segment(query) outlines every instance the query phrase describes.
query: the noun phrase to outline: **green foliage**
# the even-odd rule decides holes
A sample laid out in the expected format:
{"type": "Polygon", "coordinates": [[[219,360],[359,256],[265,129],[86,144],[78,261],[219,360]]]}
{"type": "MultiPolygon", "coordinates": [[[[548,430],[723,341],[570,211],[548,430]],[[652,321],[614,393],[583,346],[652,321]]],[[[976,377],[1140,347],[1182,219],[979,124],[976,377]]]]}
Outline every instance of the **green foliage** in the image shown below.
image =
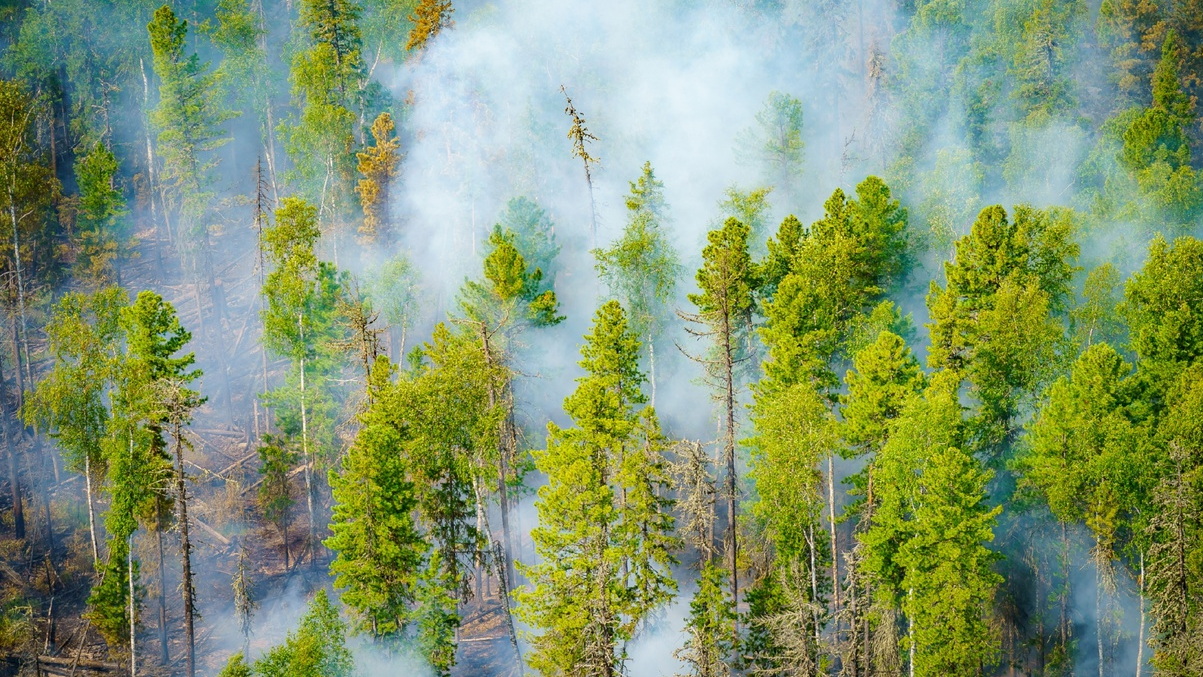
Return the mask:
{"type": "Polygon", "coordinates": [[[259,448],[258,453],[261,463],[259,471],[262,476],[262,482],[259,486],[257,496],[260,509],[265,519],[276,527],[284,539],[287,553],[289,514],[295,500],[288,476],[296,462],[297,456],[289,437],[265,435],[259,448]]]}
{"type": "MultiPolygon", "coordinates": [[[[765,306],[766,324],[760,333],[769,350],[770,359],[765,365],[765,375],[775,384],[785,385],[812,379],[824,392],[834,388],[838,382],[834,367],[843,356],[841,349],[855,327],[857,318],[877,303],[885,292],[899,283],[910,267],[906,242],[906,213],[880,180],[872,176],[857,187],[857,199],[851,200],[838,188],[825,204],[825,215],[801,236],[789,257],[788,271],[781,279],[772,298],[765,306]]],[[[793,224],[787,219],[776,243],[788,243],[792,238],[793,224]]],[[[780,275],[784,254],[768,261],[780,275]]]]}
{"type": "Polygon", "coordinates": [[[1097,343],[1107,343],[1114,346],[1123,345],[1126,341],[1126,327],[1120,312],[1121,294],[1119,273],[1113,265],[1108,263],[1092,269],[1084,281],[1081,302],[1070,311],[1070,326],[1075,343],[1083,349],[1097,343]]]}
{"type": "Polygon", "coordinates": [[[749,248],[758,255],[763,253],[761,244],[768,237],[766,217],[770,207],[768,197],[772,191],[773,187],[759,187],[746,192],[734,187],[729,187],[725,192],[725,199],[719,205],[721,211],[727,220],[734,219],[744,224],[749,230],[747,237],[749,248]]]}
{"type": "Polygon", "coordinates": [[[818,523],[822,506],[822,475],[817,465],[835,448],[837,432],[834,419],[812,384],[804,381],[775,389],[758,388],[751,415],[757,434],[748,440],[752,453],[751,477],[757,489],[757,500],[751,504],[750,512],[780,562],[785,563],[810,558],[814,528],[818,523]]]}
{"type": "Polygon", "coordinates": [[[1203,356],[1203,242],[1187,237],[1177,239],[1171,245],[1159,237],[1152,242],[1144,267],[1130,278],[1125,287],[1124,315],[1128,323],[1131,349],[1141,358],[1141,368],[1152,376],[1153,383],[1165,387],[1180,369],[1203,356]]]}
{"type": "Polygon", "coordinates": [[[85,469],[85,460],[97,477],[103,476],[104,461],[102,443],[108,433],[109,410],[104,397],[117,365],[121,314],[128,301],[126,291],[111,287],[89,295],[74,293],[65,295],[55,307],[48,327],[49,349],[54,365],[31,392],[22,413],[27,424],[50,433],[67,459],[69,467],[80,473],[85,469]]]}
{"type": "Polygon", "coordinates": [[[555,225],[545,210],[535,201],[520,195],[508,201],[499,221],[499,225],[502,231],[514,233],[514,245],[526,260],[530,271],[541,270],[544,278],[554,283],[558,271],[557,258],[561,249],[555,238],[555,225]]]}
{"type": "Polygon", "coordinates": [[[242,653],[238,652],[231,656],[218,674],[218,677],[252,677],[251,665],[248,665],[242,653]]]}
{"type": "MultiPolygon", "coordinates": [[[[191,221],[202,217],[212,196],[206,192],[211,188],[214,160],[204,156],[229,140],[222,137],[221,124],[233,114],[223,109],[220,99],[221,91],[219,74],[208,71],[208,65],[201,62],[197,54],[184,54],[189,22],[178,18],[169,6],[165,5],[155,12],[153,20],[148,24],[155,73],[160,78],[160,103],[151,113],[151,120],[158,131],[159,151],[164,160],[163,180],[178,194],[185,217],[191,221]]],[[[199,242],[205,239],[194,232],[186,232],[187,236],[199,242]]]]}
{"type": "Polygon", "coordinates": [[[690,614],[686,622],[684,644],[673,655],[685,664],[688,671],[684,674],[693,677],[720,677],[728,674],[738,646],[738,639],[733,630],[733,622],[736,617],[734,606],[724,587],[724,571],[713,563],[707,563],[703,568],[698,581],[698,589],[690,603],[690,614]]]}
{"type": "Polygon", "coordinates": [[[418,307],[420,289],[418,272],[407,256],[402,252],[378,266],[370,269],[366,274],[365,290],[374,310],[378,311],[388,324],[404,333],[413,326],[418,307]]]}
{"type": "Polygon", "coordinates": [[[55,216],[54,211],[61,187],[52,172],[46,155],[37,142],[35,121],[43,112],[42,104],[18,81],[0,80],[0,213],[4,213],[5,237],[0,244],[0,273],[17,277],[11,287],[19,297],[28,294],[32,282],[39,273],[44,274],[52,264],[55,249],[53,241],[55,216]],[[17,256],[21,261],[21,277],[17,276],[17,256]]]}
{"type": "Polygon", "coordinates": [[[911,398],[925,388],[927,379],[903,338],[891,332],[882,331],[874,342],[857,353],[853,359],[853,368],[845,377],[848,393],[842,397],[843,438],[856,450],[862,453],[879,451],[889,439],[891,427],[911,398]]]}
{"type": "MultiPolygon", "coordinates": [[[[733,217],[727,219],[722,228],[710,231],[707,238],[708,243],[702,251],[703,265],[697,272],[695,278],[701,293],[688,295],[689,301],[697,307],[696,323],[706,327],[718,351],[726,354],[720,361],[739,359],[740,351],[746,350],[751,326],[754,303],[753,293],[756,283],[752,261],[748,249],[749,227],[733,217]]],[[[716,369],[724,369],[727,365],[712,361],[711,373],[716,369]]]]}
{"type": "Polygon", "coordinates": [[[312,677],[317,674],[326,677],[349,677],[353,674],[354,666],[352,655],[346,647],[346,629],[337,609],[331,602],[324,590],[319,590],[311,602],[296,631],[290,633],[283,644],[272,649],[254,664],[252,673],[259,677],[312,677]]]}
{"type": "Polygon", "coordinates": [[[991,569],[996,556],[984,545],[993,539],[993,526],[1001,508],[985,506],[985,490],[991,474],[961,449],[965,433],[955,380],[946,373],[937,376],[924,394],[911,399],[875,462],[876,505],[873,522],[861,539],[867,551],[861,567],[877,585],[877,594],[884,605],[901,609],[907,620],[906,648],[913,648],[916,675],[975,675],[998,654],[999,638],[989,625],[990,605],[1001,577],[991,569]]]}
{"type": "MultiPolygon", "coordinates": [[[[767,184],[776,188],[788,196],[796,196],[803,167],[805,144],[803,137],[804,118],[802,101],[788,94],[774,91],[768,95],[762,108],[755,116],[756,125],[742,132],[738,141],[742,157],[745,162],[756,165],[767,184]]],[[[738,218],[744,215],[732,214],[738,218]]]]}
{"type": "Polygon", "coordinates": [[[1050,390],[1048,402],[1031,425],[1030,450],[1018,460],[1022,470],[1021,487],[1029,487],[1039,492],[1056,518],[1063,521],[1085,521],[1093,531],[1103,561],[1107,561],[1115,551],[1119,519],[1129,519],[1147,500],[1150,467],[1143,439],[1141,393],[1132,375],[1132,367],[1109,345],[1101,343],[1088,347],[1074,364],[1070,378],[1060,378],[1050,390]]]}
{"type": "MultiPolygon", "coordinates": [[[[403,434],[385,414],[370,410],[362,416],[363,426],[343,460],[341,471],[330,478],[334,504],[330,538],[324,542],[336,555],[330,569],[344,601],[360,618],[360,626],[377,638],[398,634],[405,625],[408,613],[407,607],[414,595],[415,573],[425,548],[413,522],[413,513],[417,503],[414,486],[407,476],[403,458],[398,452],[402,446],[403,434]]],[[[387,387],[392,370],[386,358],[380,357],[373,368],[368,388],[377,391],[387,387]]]]}
{"type": "Polygon", "coordinates": [[[1072,212],[1056,208],[1038,210],[1024,206],[1016,207],[1014,220],[1010,222],[1002,206],[990,206],[980,213],[970,234],[957,241],[955,260],[945,264],[946,285],[942,286],[933,281],[927,298],[932,344],[927,361],[932,368],[952,370],[968,380],[981,406],[978,419],[985,445],[998,443],[1014,432],[1012,423],[1023,407],[1054,374],[1065,348],[1064,331],[1057,317],[1067,309],[1078,246],[1073,239],[1078,224],[1072,212]]]}
{"type": "Polygon", "coordinates": [[[415,619],[419,650],[439,677],[449,677],[456,661],[456,636],[462,620],[458,611],[458,601],[453,594],[456,582],[447,579],[441,554],[436,550],[430,557],[430,562],[420,579],[417,587],[415,619]]]}
{"type": "Polygon", "coordinates": [[[257,13],[250,0],[218,0],[213,12],[217,23],[207,21],[200,27],[223,55],[218,71],[217,80],[225,89],[230,102],[248,112],[255,112],[262,131],[272,133],[266,127],[273,90],[270,86],[270,73],[267,54],[264,44],[267,31],[262,13],[257,13]]]}
{"type": "MultiPolygon", "coordinates": [[[[304,36],[304,48],[296,52],[292,62],[291,80],[295,114],[280,125],[286,147],[294,163],[294,177],[305,198],[319,204],[324,220],[336,223],[347,214],[352,200],[355,159],[352,149],[357,118],[363,107],[365,68],[361,52],[362,38],[358,23],[361,10],[359,5],[351,0],[302,0],[298,25],[304,36]]],[[[340,231],[335,227],[334,238],[340,231]]]]}
{"type": "Polygon", "coordinates": [[[656,178],[650,163],[645,163],[640,178],[630,184],[630,193],[627,198],[628,220],[621,237],[607,249],[594,250],[599,275],[613,296],[620,301],[627,313],[633,331],[652,349],[652,344],[659,339],[667,325],[674,317],[671,307],[681,269],[678,256],[665,231],[667,212],[662,193],[663,184],[656,178]]]}
{"type": "Polygon", "coordinates": [[[673,522],[664,490],[667,484],[658,424],[652,411],[636,409],[645,399],[639,389],[644,379],[637,366],[639,340],[629,329],[624,311],[616,301],[608,301],[598,310],[591,333],[585,337],[580,364],[586,373],[563,405],[576,427],[566,429],[549,422],[547,448],[534,454],[537,468],[548,475],[548,484],[538,491],[539,524],[531,535],[541,562],[518,567],[532,583],[519,593],[518,617],[541,632],[533,638],[529,665],[546,674],[613,675],[624,657],[617,651],[621,642],[631,638],[650,612],[670,600],[677,587],[667,569],[673,562],[673,522]]]}
{"type": "Polygon", "coordinates": [[[1031,118],[1064,113],[1071,110],[1076,102],[1073,67],[1075,44],[1082,34],[1082,24],[1087,16],[1087,4],[1079,0],[1037,0],[1023,19],[1019,39],[1015,45],[1010,72],[1016,80],[1014,95],[1031,118]]]}
{"type": "Polygon", "coordinates": [[[98,143],[89,153],[77,161],[75,170],[79,191],[79,203],[76,221],[77,252],[76,257],[76,276],[90,286],[98,288],[118,281],[114,261],[130,247],[124,219],[127,214],[124,197],[117,186],[118,160],[108,146],[98,143]]]}
{"type": "MultiPolygon", "coordinates": [[[[129,545],[125,538],[112,538],[109,543],[108,554],[109,559],[98,573],[100,577],[99,581],[92,589],[87,601],[88,609],[84,616],[91,621],[101,635],[110,646],[119,647],[127,644],[130,636],[130,605],[129,601],[130,579],[129,545]]],[[[139,581],[140,566],[135,560],[132,564],[135,595],[134,622],[140,624],[140,615],[142,591],[139,581]]]]}
{"type": "Polygon", "coordinates": [[[484,261],[484,280],[465,282],[459,301],[460,308],[468,320],[492,329],[514,323],[528,323],[537,326],[556,325],[565,318],[557,314],[559,307],[554,290],[545,285],[543,270],[532,267],[518,247],[515,233],[496,225],[489,238],[489,250],[484,261]]]}

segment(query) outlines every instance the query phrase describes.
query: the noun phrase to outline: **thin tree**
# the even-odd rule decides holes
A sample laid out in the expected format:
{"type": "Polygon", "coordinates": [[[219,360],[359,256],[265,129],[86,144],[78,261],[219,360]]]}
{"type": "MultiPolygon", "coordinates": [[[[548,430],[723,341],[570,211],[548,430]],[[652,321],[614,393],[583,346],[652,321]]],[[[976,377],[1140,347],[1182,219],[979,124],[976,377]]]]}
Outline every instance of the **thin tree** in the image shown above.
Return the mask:
{"type": "Polygon", "coordinates": [[[195,639],[195,593],[192,568],[192,546],[189,534],[188,505],[188,496],[183,454],[185,448],[191,448],[191,442],[184,436],[184,427],[190,424],[194,410],[206,400],[186,385],[200,375],[193,371],[184,378],[177,377],[164,380],[160,386],[160,397],[165,410],[166,421],[170,427],[175,459],[175,500],[177,508],[177,524],[181,537],[180,552],[182,575],[181,587],[184,609],[184,622],[187,657],[187,669],[189,677],[194,677],[196,670],[195,639]]]}
{"type": "Polygon", "coordinates": [[[751,357],[747,349],[754,305],[753,292],[754,284],[752,263],[748,251],[748,227],[734,218],[729,218],[722,228],[709,232],[707,245],[703,251],[703,266],[698,270],[696,278],[702,293],[689,295],[689,299],[698,309],[697,313],[678,312],[680,316],[694,327],[686,329],[692,336],[710,341],[711,349],[706,355],[693,358],[704,366],[709,384],[715,389],[722,413],[722,437],[719,443],[726,468],[725,495],[727,502],[727,523],[726,544],[732,600],[738,605],[738,545],[737,530],[738,484],[736,469],[737,412],[738,400],[738,368],[751,357]]]}
{"type": "Polygon", "coordinates": [[[566,100],[565,113],[573,120],[567,135],[572,143],[572,155],[582,160],[590,198],[591,234],[592,248],[597,249],[597,216],[592,175],[593,167],[599,164],[600,159],[589,152],[588,145],[600,140],[588,130],[586,119],[576,108],[566,90],[565,86],[561,85],[561,91],[564,95],[566,100]]]}

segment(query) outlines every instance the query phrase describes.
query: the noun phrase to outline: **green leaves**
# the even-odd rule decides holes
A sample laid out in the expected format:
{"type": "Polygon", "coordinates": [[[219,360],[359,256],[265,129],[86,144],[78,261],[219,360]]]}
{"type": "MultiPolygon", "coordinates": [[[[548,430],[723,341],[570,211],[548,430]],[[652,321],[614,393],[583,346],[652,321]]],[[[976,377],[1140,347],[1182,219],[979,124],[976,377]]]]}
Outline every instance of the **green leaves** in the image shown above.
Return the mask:
{"type": "Polygon", "coordinates": [[[628,220],[621,237],[608,248],[595,250],[596,269],[612,295],[623,304],[635,333],[650,344],[658,338],[674,315],[670,309],[681,268],[678,257],[665,232],[667,209],[663,196],[663,184],[656,178],[649,161],[644,166],[641,176],[633,183],[626,199],[628,220]]]}

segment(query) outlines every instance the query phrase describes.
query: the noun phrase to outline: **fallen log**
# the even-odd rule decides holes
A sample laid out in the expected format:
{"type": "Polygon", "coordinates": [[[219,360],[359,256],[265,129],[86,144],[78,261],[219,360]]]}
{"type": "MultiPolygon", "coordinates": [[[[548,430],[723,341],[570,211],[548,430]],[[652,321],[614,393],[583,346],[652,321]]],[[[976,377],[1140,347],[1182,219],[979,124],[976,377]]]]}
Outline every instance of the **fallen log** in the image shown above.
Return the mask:
{"type": "Polygon", "coordinates": [[[48,656],[39,656],[36,660],[37,675],[50,675],[67,677],[73,673],[78,674],[123,674],[129,670],[128,666],[112,663],[80,659],[70,659],[48,656]]]}

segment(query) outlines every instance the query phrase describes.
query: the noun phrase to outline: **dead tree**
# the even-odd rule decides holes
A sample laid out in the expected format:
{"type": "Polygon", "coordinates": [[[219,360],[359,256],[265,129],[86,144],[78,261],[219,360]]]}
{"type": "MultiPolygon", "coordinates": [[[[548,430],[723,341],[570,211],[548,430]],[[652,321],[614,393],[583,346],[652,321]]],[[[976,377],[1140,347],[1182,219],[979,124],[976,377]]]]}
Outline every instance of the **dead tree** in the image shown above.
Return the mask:
{"type": "Polygon", "coordinates": [[[599,164],[601,159],[589,153],[587,145],[600,139],[588,131],[585,119],[575,107],[563,84],[560,91],[565,95],[566,103],[565,113],[571,118],[572,122],[568,135],[573,147],[572,154],[582,160],[590,198],[591,229],[592,247],[597,248],[597,215],[592,178],[592,167],[599,164]]]}

